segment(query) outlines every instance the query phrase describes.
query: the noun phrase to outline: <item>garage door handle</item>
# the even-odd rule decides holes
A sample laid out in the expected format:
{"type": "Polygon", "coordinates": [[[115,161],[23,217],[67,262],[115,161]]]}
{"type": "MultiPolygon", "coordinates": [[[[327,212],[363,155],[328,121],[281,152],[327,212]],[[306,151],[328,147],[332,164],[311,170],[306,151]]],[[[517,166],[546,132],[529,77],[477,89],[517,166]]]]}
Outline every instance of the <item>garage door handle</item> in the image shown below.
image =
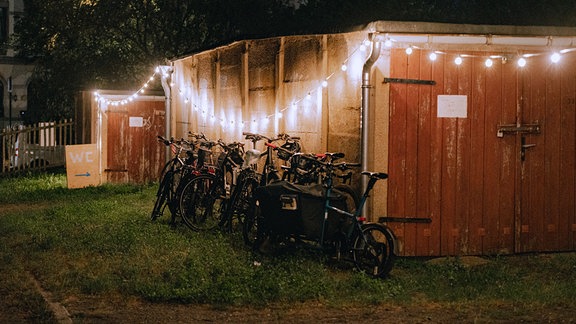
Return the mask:
{"type": "Polygon", "coordinates": [[[526,144],[526,139],[527,138],[523,137],[521,139],[522,144],[521,145],[521,160],[524,161],[525,159],[525,155],[526,149],[537,146],[535,145],[537,144],[526,144]]]}

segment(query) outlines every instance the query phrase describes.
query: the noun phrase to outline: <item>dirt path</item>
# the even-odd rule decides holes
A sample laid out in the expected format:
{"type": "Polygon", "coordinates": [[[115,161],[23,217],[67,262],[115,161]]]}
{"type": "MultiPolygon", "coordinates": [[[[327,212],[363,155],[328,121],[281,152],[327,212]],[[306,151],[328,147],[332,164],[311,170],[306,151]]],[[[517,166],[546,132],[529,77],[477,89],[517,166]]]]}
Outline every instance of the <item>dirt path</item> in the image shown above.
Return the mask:
{"type": "Polygon", "coordinates": [[[364,307],[333,307],[316,302],[287,305],[278,304],[264,307],[220,307],[208,305],[194,305],[151,303],[136,299],[111,298],[103,299],[97,296],[70,296],[59,303],[66,309],[68,317],[59,318],[59,323],[213,323],[370,323],[508,323],[576,323],[576,310],[561,307],[549,310],[535,309],[529,314],[516,312],[516,306],[506,304],[480,307],[432,303],[422,303],[415,306],[406,307],[395,305],[368,305],[364,307]],[[495,318],[494,313],[499,314],[500,318],[495,318]]]}

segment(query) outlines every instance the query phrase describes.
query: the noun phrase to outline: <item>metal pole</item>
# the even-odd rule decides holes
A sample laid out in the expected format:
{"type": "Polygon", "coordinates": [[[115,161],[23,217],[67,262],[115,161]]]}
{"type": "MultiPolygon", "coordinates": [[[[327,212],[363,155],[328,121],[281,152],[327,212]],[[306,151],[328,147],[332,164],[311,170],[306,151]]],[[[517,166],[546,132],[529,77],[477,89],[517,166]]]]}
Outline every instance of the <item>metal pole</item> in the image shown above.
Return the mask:
{"type": "Polygon", "coordinates": [[[13,88],[12,81],[12,77],[10,76],[8,80],[8,85],[9,103],[9,124],[11,130],[12,124],[12,98],[13,88]]]}
{"type": "MultiPolygon", "coordinates": [[[[369,122],[370,118],[369,113],[370,100],[371,78],[371,71],[374,64],[379,58],[381,50],[381,42],[377,39],[375,39],[374,34],[370,34],[370,38],[372,42],[371,52],[363,67],[362,78],[362,102],[361,109],[362,113],[361,120],[361,128],[362,132],[361,143],[361,167],[363,171],[367,171],[369,160],[368,154],[369,150],[369,135],[370,131],[369,122]]],[[[368,179],[365,177],[361,177],[362,192],[364,192],[368,183],[368,179]]],[[[367,210],[367,204],[363,208],[363,213],[366,214],[367,210]]]]}
{"type": "MultiPolygon", "coordinates": [[[[171,136],[171,90],[170,83],[171,77],[173,70],[172,66],[159,66],[160,71],[162,75],[161,76],[161,80],[165,95],[165,136],[168,140],[171,136]]],[[[170,159],[171,155],[169,146],[166,146],[166,153],[165,160],[167,163],[170,159]]]]}

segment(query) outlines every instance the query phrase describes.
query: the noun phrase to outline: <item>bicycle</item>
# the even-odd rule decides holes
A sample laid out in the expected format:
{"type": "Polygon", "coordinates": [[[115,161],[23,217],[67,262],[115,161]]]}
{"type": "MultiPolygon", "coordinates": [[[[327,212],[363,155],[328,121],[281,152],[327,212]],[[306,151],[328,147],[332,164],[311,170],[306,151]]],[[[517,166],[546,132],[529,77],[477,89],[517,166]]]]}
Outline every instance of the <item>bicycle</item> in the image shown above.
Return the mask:
{"type": "Polygon", "coordinates": [[[219,226],[228,201],[230,197],[230,193],[235,182],[237,171],[240,167],[242,163],[243,144],[237,142],[226,144],[222,141],[214,142],[207,141],[204,145],[211,148],[217,144],[223,149],[218,158],[217,165],[204,165],[204,167],[194,172],[182,181],[178,190],[179,204],[179,210],[183,220],[188,227],[194,230],[202,231],[211,230],[219,226]]]}
{"type": "Polygon", "coordinates": [[[158,136],[158,141],[171,148],[171,150],[174,155],[164,166],[161,172],[159,187],[156,194],[156,200],[150,217],[153,222],[158,218],[163,215],[165,208],[168,207],[171,213],[171,224],[174,225],[176,221],[176,217],[179,213],[176,203],[177,190],[180,180],[190,172],[190,168],[196,160],[196,156],[193,149],[193,143],[183,140],[176,141],[172,138],[168,140],[161,136],[158,136]],[[185,157],[182,157],[182,153],[185,153],[185,157]]]}
{"type": "MultiPolygon", "coordinates": [[[[347,211],[340,192],[334,188],[332,184],[335,170],[344,162],[321,161],[314,158],[309,158],[313,163],[320,164],[326,171],[325,184],[299,185],[284,181],[279,181],[264,187],[259,187],[255,192],[254,214],[255,220],[252,231],[254,237],[252,248],[256,251],[262,251],[267,243],[273,247],[293,242],[311,244],[323,250],[332,250],[337,260],[351,261],[358,270],[374,277],[385,277],[392,269],[395,256],[395,238],[393,232],[384,224],[366,222],[366,218],[362,214],[362,210],[376,182],[388,178],[386,173],[362,171],[361,175],[369,177],[367,186],[361,197],[359,207],[353,212],[347,211]],[[266,214],[261,213],[265,210],[266,214]]],[[[332,157],[338,154],[326,153],[332,157]]]]}
{"type": "MultiPolygon", "coordinates": [[[[333,162],[345,157],[343,153],[333,154],[295,153],[288,160],[289,166],[282,166],[283,171],[282,180],[284,180],[303,185],[307,184],[322,183],[326,180],[325,168],[320,164],[311,161],[317,160],[326,162],[329,158],[333,162]]],[[[356,209],[360,202],[360,198],[355,190],[351,187],[352,172],[352,168],[362,166],[358,163],[340,163],[332,176],[340,180],[338,184],[334,184],[334,188],[344,192],[348,195],[349,200],[347,206],[352,211],[356,209]]],[[[283,150],[283,147],[276,147],[277,150],[283,150]]]]}
{"type": "MultiPolygon", "coordinates": [[[[279,179],[278,172],[273,158],[274,142],[280,141],[284,141],[283,145],[287,151],[290,148],[295,151],[300,150],[299,137],[291,137],[287,134],[280,134],[275,138],[269,138],[263,135],[244,132],[245,139],[252,141],[254,149],[246,150],[242,168],[238,176],[236,185],[232,193],[227,207],[220,222],[220,226],[231,233],[239,228],[243,230],[246,216],[251,213],[252,199],[254,190],[258,187],[279,179]],[[266,151],[262,152],[256,149],[256,143],[261,140],[265,140],[266,151]],[[267,157],[262,169],[262,173],[257,173],[257,164],[262,157],[267,157]]],[[[281,160],[287,160],[290,155],[277,154],[281,160]]]]}

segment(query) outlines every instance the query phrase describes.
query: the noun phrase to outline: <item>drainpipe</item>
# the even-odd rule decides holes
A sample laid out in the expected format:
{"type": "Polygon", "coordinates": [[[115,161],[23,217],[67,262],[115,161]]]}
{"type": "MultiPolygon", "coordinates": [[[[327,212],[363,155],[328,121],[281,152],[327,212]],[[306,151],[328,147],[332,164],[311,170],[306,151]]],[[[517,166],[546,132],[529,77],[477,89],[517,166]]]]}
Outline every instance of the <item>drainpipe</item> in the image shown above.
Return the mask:
{"type": "MultiPolygon", "coordinates": [[[[161,74],[161,81],[162,85],[165,95],[165,138],[169,139],[171,136],[171,89],[170,85],[171,75],[173,71],[173,66],[159,66],[161,74]]],[[[166,148],[165,161],[168,162],[171,157],[170,147],[168,145],[166,148]]]]}
{"type": "MultiPolygon", "coordinates": [[[[376,38],[374,34],[370,34],[370,40],[372,41],[371,52],[369,57],[364,64],[362,74],[362,97],[361,110],[362,114],[361,119],[361,128],[362,132],[361,141],[361,167],[363,171],[367,171],[369,158],[368,157],[369,145],[368,147],[370,129],[369,126],[369,120],[370,90],[373,86],[371,84],[371,71],[373,66],[380,56],[381,48],[381,42],[376,38]]],[[[366,189],[368,181],[367,177],[361,177],[362,193],[366,189]]],[[[367,210],[367,206],[365,205],[362,213],[366,215],[367,210]]]]}

